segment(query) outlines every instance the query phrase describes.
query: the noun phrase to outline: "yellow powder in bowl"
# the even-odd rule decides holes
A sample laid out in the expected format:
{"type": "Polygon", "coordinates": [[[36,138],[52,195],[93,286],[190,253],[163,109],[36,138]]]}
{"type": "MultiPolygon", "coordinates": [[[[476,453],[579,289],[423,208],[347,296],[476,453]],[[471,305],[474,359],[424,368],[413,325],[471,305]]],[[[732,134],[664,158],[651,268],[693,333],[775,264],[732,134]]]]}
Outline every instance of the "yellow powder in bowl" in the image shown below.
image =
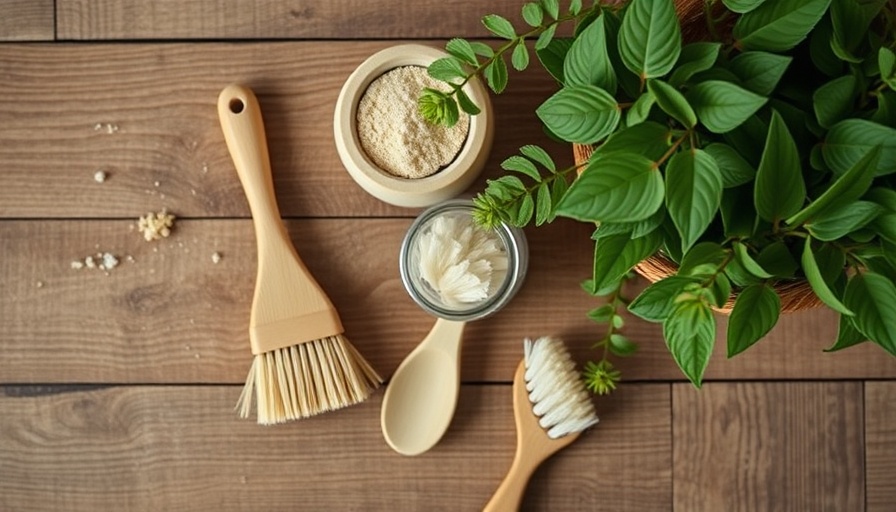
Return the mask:
{"type": "Polygon", "coordinates": [[[418,112],[417,100],[424,87],[437,89],[443,84],[428,76],[426,68],[419,66],[406,66],[390,70],[371,82],[359,102],[357,113],[357,131],[361,147],[374,164],[393,176],[414,179],[423,178],[434,174],[451,163],[461,150],[468,134],[470,121],[467,113],[461,112],[458,123],[451,128],[426,122],[418,112]]]}

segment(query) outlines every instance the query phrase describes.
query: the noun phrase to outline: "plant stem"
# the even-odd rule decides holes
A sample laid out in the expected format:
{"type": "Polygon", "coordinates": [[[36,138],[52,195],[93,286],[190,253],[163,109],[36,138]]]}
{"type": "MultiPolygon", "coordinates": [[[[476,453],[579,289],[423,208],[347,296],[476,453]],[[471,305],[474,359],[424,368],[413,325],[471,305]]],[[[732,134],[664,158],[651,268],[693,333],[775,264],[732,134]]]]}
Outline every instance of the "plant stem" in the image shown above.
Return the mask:
{"type": "Polygon", "coordinates": [[[659,160],[655,163],[655,167],[658,168],[669,158],[673,155],[678,148],[684,141],[690,137],[692,130],[688,130],[685,134],[674,142],[673,144],[659,160]]]}
{"type": "Polygon", "coordinates": [[[596,2],[593,6],[587,9],[584,9],[577,15],[568,14],[557,18],[546,25],[542,25],[535,27],[529,31],[520,35],[497,48],[492,56],[488,58],[478,65],[471,73],[466,75],[460,83],[448,82],[452,89],[448,96],[456,96],[457,92],[461,89],[474,77],[480,74],[497,59],[502,58],[505,53],[518,44],[523,44],[526,38],[540,35],[547,30],[559,24],[585,18],[592,13],[601,10],[601,6],[596,2]]]}

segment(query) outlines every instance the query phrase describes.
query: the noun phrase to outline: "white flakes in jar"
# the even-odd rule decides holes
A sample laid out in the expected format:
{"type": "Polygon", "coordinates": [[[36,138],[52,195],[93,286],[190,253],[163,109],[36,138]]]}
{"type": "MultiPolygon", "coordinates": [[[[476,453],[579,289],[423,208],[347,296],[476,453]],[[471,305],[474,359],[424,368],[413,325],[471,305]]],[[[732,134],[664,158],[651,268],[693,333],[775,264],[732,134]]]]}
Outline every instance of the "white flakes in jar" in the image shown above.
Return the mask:
{"type": "Polygon", "coordinates": [[[485,300],[494,294],[505,278],[508,266],[508,258],[502,242],[494,232],[477,226],[469,215],[441,215],[433,220],[427,231],[420,236],[415,249],[418,253],[419,270],[420,278],[436,292],[444,305],[453,308],[465,307],[485,300]]]}

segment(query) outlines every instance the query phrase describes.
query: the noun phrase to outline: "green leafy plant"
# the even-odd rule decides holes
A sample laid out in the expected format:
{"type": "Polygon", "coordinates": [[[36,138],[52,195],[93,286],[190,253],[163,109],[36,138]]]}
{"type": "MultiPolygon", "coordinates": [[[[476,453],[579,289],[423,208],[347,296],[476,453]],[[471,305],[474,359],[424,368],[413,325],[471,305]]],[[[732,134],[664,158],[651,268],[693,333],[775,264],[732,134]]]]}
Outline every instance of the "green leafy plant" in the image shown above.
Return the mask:
{"type": "Polygon", "coordinates": [[[546,224],[560,216],[596,224],[593,276],[582,285],[593,296],[605,297],[605,303],[588,314],[607,329],[595,344],[602,357],[586,366],[586,382],[597,394],[611,391],[620,379],[608,356],[633,354],[637,346],[623,335],[622,308],[645,320],[661,323],[669,352],[687,377],[699,388],[717,337],[713,311],[733,301],[726,338],[729,358],[751,347],[775,326],[782,310],[777,285],[805,280],[820,300],[840,314],[840,330],[828,351],[835,351],[869,340],[896,356],[896,11],[896,5],[884,0],[705,0],[705,38],[685,44],[672,0],[636,0],[606,5],[572,1],[562,13],[557,0],[524,3],[521,14],[528,26],[520,32],[505,18],[492,14],[482,19],[487,29],[504,42],[496,48],[455,38],[446,45],[450,57],[432,63],[429,74],[448,83],[450,91],[424,90],[420,110],[429,121],[453,124],[459,109],[474,115],[479,110],[461,90],[464,83],[481,76],[495,93],[503,92],[509,76],[505,58],[520,72],[530,66],[530,41],[539,62],[558,81],[558,90],[534,111],[548,133],[562,141],[595,146],[591,159],[561,170],[543,148],[529,144],[501,164],[506,173],[490,182],[475,200],[477,222],[487,226],[503,221],[517,226],[546,224]],[[631,301],[622,297],[622,283],[640,261],[659,254],[677,264],[677,272],[650,285],[631,301]],[[573,24],[572,37],[557,37],[558,25],[573,24]]]}

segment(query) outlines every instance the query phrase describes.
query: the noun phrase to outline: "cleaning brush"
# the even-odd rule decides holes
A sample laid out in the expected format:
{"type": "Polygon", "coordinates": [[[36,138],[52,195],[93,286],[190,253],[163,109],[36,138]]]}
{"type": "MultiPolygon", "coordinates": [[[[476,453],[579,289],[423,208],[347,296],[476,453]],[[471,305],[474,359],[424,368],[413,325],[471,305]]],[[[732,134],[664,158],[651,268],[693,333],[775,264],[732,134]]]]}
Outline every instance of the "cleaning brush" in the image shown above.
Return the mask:
{"type": "Polygon", "coordinates": [[[299,257],[282,222],[275,198],[267,145],[260,108],[254,93],[248,88],[231,84],[218,97],[218,113],[225,139],[250,207],[257,240],[258,268],[250,318],[249,337],[254,359],[237,406],[242,417],[249,417],[254,395],[257,406],[257,421],[261,424],[272,424],[310,416],[364,401],[383,381],[343,334],[343,327],[335,308],[299,257]]]}
{"type": "Polygon", "coordinates": [[[529,479],[534,471],[544,460],[576,440],[582,431],[596,424],[598,420],[594,406],[569,353],[561,340],[542,336],[535,341],[525,340],[524,359],[517,368],[513,382],[514,411],[517,433],[516,453],[510,470],[485,508],[483,512],[503,512],[519,509],[529,479]]]}

